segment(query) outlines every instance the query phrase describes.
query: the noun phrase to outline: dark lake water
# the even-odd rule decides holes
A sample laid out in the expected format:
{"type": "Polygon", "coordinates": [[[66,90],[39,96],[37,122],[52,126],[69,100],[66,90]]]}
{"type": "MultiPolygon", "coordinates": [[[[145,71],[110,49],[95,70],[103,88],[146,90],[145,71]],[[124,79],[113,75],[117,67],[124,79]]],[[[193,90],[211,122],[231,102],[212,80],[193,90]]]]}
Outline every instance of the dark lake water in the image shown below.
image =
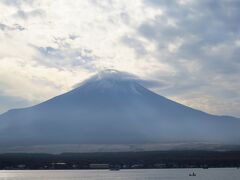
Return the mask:
{"type": "Polygon", "coordinates": [[[193,179],[196,180],[240,180],[240,169],[234,168],[222,168],[216,169],[159,169],[137,170],[122,170],[118,171],[100,170],[51,170],[47,171],[43,170],[35,170],[37,171],[29,170],[22,171],[20,170],[6,170],[0,171],[0,180],[189,180],[193,179]],[[195,177],[188,175],[193,172],[197,173],[195,177]]]}

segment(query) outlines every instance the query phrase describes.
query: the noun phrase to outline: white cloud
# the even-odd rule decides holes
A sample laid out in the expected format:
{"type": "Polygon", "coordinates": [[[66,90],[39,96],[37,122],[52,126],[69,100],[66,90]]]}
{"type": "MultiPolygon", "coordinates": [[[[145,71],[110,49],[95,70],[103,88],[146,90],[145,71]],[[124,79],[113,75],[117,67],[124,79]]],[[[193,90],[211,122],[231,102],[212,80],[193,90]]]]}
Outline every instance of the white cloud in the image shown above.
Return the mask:
{"type": "Polygon", "coordinates": [[[238,15],[236,9],[239,6],[226,3],[225,11],[220,5],[223,1],[210,0],[216,7],[205,1],[201,2],[185,0],[178,1],[132,0],[91,0],[87,1],[65,0],[2,0],[0,4],[0,78],[1,96],[21,98],[31,103],[39,102],[69,90],[76,83],[80,82],[94,73],[105,68],[112,68],[133,73],[147,79],[159,80],[169,85],[155,90],[165,95],[177,99],[181,102],[211,112],[219,114],[230,114],[240,116],[239,111],[234,108],[225,108],[238,103],[232,98],[223,95],[225,103],[219,103],[219,97],[212,92],[216,90],[219,94],[234,92],[239,99],[238,91],[240,87],[234,84],[233,79],[237,77],[237,72],[239,68],[238,57],[239,43],[236,37],[239,26],[233,20],[238,15]],[[200,102],[198,96],[211,97],[209,101],[200,102]]]}

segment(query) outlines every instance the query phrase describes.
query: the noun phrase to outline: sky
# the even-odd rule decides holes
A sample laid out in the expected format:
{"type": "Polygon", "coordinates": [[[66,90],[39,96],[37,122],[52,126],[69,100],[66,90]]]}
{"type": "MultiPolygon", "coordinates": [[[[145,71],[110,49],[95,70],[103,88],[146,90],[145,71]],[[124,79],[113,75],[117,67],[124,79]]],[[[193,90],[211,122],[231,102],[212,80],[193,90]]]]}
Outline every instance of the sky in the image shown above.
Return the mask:
{"type": "Polygon", "coordinates": [[[191,107],[210,113],[220,115],[228,115],[240,117],[240,25],[239,21],[240,15],[240,1],[234,0],[93,0],[0,0],[0,113],[15,108],[26,107],[41,102],[70,90],[77,84],[88,78],[92,75],[104,69],[114,69],[134,74],[147,81],[146,86],[161,95],[191,107]]]}

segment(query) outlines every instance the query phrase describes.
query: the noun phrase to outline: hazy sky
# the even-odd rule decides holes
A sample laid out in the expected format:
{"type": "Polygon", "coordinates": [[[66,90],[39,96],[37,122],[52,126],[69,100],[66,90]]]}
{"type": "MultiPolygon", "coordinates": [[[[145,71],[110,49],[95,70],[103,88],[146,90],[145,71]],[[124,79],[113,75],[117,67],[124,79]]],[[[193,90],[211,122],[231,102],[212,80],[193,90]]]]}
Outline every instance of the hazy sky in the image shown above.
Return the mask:
{"type": "Polygon", "coordinates": [[[240,117],[240,30],[240,1],[235,0],[96,0],[0,0],[0,112],[17,107],[23,107],[37,103],[70,90],[75,84],[84,80],[93,74],[106,68],[111,68],[132,73],[144,79],[151,80],[155,83],[148,83],[147,86],[162,95],[192,107],[216,114],[234,115],[240,117]]]}

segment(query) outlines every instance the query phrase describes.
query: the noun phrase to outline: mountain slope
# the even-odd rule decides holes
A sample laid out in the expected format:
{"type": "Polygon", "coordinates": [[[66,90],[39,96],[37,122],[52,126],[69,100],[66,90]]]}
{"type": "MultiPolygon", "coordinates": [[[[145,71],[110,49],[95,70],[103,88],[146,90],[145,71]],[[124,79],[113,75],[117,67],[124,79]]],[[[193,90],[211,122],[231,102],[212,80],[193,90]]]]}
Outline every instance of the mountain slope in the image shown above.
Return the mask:
{"type": "Polygon", "coordinates": [[[211,115],[188,107],[177,103],[150,91],[139,84],[134,76],[124,73],[112,70],[106,70],[85,81],[78,87],[69,92],[32,107],[21,109],[11,110],[0,116],[0,141],[2,146],[57,144],[135,144],[187,142],[233,143],[240,144],[240,120],[232,117],[218,116],[211,115]]]}

